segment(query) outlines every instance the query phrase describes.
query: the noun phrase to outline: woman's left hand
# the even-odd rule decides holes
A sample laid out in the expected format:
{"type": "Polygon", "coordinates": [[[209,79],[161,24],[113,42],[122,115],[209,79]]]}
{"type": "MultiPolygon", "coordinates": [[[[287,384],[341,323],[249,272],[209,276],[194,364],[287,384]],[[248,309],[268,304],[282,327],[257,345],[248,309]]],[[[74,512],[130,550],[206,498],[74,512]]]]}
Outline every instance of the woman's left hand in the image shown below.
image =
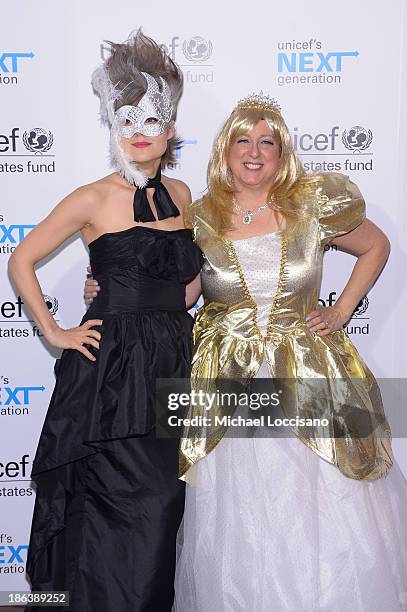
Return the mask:
{"type": "Polygon", "coordinates": [[[318,309],[309,313],[306,319],[308,328],[313,332],[320,336],[324,336],[336,330],[342,329],[343,325],[347,322],[347,318],[343,315],[337,306],[331,306],[327,307],[318,307],[318,309]]]}

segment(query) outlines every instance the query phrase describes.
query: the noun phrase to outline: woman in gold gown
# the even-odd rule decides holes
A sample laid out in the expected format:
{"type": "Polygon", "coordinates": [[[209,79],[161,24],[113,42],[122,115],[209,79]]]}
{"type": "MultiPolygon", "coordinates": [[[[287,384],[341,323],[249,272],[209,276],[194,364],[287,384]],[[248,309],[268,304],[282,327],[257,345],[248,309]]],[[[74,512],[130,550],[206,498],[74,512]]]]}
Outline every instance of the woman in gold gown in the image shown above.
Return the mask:
{"type": "Polygon", "coordinates": [[[206,257],[201,276],[204,303],[197,313],[194,328],[193,389],[214,392],[218,381],[234,379],[240,390],[256,378],[279,380],[282,414],[297,423],[301,417],[325,416],[324,426],[292,426],[293,435],[272,436],[265,428],[256,437],[244,432],[230,437],[227,425],[214,418],[226,413],[218,401],[209,413],[204,405],[192,404],[187,417],[211,416],[202,428],[185,427],[181,447],[181,477],[188,482],[184,520],[179,536],[180,550],[175,584],[177,612],[304,611],[399,611],[407,608],[407,539],[404,512],[407,501],[407,483],[392,456],[390,434],[376,380],[343,329],[359,301],[376,279],[389,255],[389,242],[379,228],[365,218],[365,203],[357,186],[340,173],[306,176],[292,146],[289,133],[276,102],[264,96],[251,96],[239,103],[217,136],[208,170],[209,193],[190,207],[188,215],[196,241],[206,257]],[[330,242],[358,257],[349,281],[334,307],[318,308],[324,248],[330,242]]]}

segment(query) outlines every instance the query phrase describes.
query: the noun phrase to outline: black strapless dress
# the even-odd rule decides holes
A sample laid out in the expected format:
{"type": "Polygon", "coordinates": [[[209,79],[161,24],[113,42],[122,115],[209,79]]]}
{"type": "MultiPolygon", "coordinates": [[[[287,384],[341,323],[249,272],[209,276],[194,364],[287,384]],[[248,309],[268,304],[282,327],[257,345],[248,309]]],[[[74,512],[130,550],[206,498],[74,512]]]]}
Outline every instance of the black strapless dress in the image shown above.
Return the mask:
{"type": "Polygon", "coordinates": [[[188,377],[190,371],[192,318],[185,309],[185,284],[199,272],[203,256],[193,242],[190,230],[166,231],[137,226],[124,231],[103,235],[89,245],[92,270],[102,289],[82,320],[102,319],[100,350],[90,349],[98,359],[93,363],[76,350],[65,350],[56,365],[56,383],[33,464],[32,477],[38,486],[28,555],[27,570],[34,591],[55,590],[70,591],[70,610],[77,612],[167,612],[172,607],[176,534],[183,514],[184,486],[178,479],[178,440],[156,438],[154,427],[154,395],[156,378],[188,377]]]}

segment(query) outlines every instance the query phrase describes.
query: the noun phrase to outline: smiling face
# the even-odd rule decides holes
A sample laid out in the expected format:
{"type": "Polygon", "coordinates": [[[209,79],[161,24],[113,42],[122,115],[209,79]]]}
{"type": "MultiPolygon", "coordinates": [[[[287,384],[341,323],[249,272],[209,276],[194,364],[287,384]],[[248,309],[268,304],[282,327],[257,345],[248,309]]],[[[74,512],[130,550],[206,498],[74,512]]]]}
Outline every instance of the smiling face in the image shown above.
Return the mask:
{"type": "Polygon", "coordinates": [[[272,132],[266,121],[260,120],[254,127],[246,132],[239,133],[236,138],[232,141],[227,159],[229,168],[232,173],[235,187],[237,191],[243,187],[269,190],[280,165],[280,142],[274,137],[272,132]]]}

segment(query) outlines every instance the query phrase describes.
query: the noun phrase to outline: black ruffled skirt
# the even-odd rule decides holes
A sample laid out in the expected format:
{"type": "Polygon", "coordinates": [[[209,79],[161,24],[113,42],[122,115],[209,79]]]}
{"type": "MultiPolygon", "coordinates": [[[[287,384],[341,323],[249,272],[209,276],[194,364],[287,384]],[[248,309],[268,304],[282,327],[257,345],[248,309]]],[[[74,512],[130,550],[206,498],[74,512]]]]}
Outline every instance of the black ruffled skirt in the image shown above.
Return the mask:
{"type": "Polygon", "coordinates": [[[101,612],[170,611],[172,606],[176,534],[182,517],[184,501],[184,485],[178,478],[178,440],[156,438],[154,426],[155,378],[188,377],[190,370],[192,317],[185,311],[140,312],[100,315],[92,309],[84,319],[103,318],[102,338],[96,362],[91,362],[77,351],[65,350],[56,367],[56,383],[34,462],[32,476],[38,486],[28,556],[27,569],[34,591],[61,590],[70,592],[70,610],[77,612],[101,612]]]}

